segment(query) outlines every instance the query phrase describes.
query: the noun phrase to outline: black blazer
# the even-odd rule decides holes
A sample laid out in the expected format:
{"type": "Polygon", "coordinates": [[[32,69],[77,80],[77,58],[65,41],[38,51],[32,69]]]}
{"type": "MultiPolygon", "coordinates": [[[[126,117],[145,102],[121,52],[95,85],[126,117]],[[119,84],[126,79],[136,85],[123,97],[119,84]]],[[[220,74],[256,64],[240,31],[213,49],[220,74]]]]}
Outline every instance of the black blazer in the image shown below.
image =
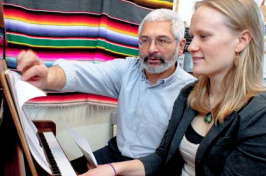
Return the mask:
{"type": "MultiPolygon", "coordinates": [[[[246,106],[239,111],[231,114],[226,118],[223,124],[212,125],[212,127],[200,144],[196,156],[195,166],[196,174],[201,176],[228,175],[251,176],[266,175],[266,93],[262,93],[251,99],[246,106]]],[[[183,89],[174,104],[172,116],[169,122],[168,128],[156,152],[140,159],[144,165],[146,175],[156,175],[171,176],[180,175],[184,162],[179,152],[179,145],[185,133],[196,114],[194,110],[190,109],[186,102],[188,96],[194,85],[190,84],[183,89]]]]}

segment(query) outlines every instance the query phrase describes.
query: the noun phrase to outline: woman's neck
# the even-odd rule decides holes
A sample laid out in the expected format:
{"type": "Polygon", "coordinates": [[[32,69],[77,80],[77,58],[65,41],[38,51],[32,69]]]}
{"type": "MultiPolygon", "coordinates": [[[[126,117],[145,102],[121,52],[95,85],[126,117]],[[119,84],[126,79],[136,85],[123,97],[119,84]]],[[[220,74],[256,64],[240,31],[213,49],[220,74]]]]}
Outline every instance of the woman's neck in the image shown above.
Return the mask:
{"type": "Polygon", "coordinates": [[[209,95],[210,99],[209,102],[210,100],[210,108],[212,109],[221,101],[224,96],[223,86],[222,81],[210,81],[210,91],[209,95]]]}

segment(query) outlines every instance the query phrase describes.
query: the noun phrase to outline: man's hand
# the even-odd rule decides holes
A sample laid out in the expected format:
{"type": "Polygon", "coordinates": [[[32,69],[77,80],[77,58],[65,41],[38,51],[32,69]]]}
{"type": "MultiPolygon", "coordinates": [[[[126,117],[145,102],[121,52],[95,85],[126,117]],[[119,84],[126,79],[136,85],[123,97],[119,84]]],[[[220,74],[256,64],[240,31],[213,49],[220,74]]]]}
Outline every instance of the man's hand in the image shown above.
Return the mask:
{"type": "Polygon", "coordinates": [[[66,80],[65,74],[62,68],[58,66],[49,67],[48,69],[41,59],[31,50],[26,50],[28,51],[21,51],[17,57],[17,70],[21,72],[23,74],[22,75],[21,79],[28,82],[37,87],[41,89],[53,89],[58,90],[62,89],[65,84],[66,80]]]}
{"type": "Polygon", "coordinates": [[[16,59],[17,59],[17,70],[21,72],[23,74],[22,75],[21,79],[28,82],[37,87],[41,89],[47,88],[47,81],[48,73],[48,69],[44,64],[40,58],[32,51],[30,50],[26,50],[28,51],[24,51],[20,52],[16,59]]]}

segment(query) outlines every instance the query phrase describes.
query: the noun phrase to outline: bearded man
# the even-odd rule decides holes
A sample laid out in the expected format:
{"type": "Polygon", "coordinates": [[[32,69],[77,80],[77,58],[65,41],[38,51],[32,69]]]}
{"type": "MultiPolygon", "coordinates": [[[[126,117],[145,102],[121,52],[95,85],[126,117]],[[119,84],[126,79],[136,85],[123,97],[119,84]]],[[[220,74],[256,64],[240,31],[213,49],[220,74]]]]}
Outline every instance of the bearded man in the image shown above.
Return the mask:
{"type": "MultiPolygon", "coordinates": [[[[103,164],[128,160],[145,156],[154,152],[159,145],[167,126],[172,112],[173,104],[181,89],[186,85],[196,80],[194,77],[177,66],[177,59],[183,52],[186,41],[184,37],[185,28],[183,22],[177,14],[171,10],[165,9],[157,9],[152,11],[144,18],[139,27],[139,58],[128,57],[124,59],[115,59],[111,61],[95,64],[87,62],[75,61],[68,61],[61,59],[57,60],[52,67],[47,68],[40,59],[31,51],[23,51],[18,55],[17,60],[18,65],[17,69],[22,72],[22,79],[42,89],[51,89],[89,93],[112,97],[118,99],[117,116],[117,135],[108,142],[108,145],[94,152],[98,164],[103,164]]],[[[80,163],[81,159],[79,158],[76,163],[80,163]]]]}

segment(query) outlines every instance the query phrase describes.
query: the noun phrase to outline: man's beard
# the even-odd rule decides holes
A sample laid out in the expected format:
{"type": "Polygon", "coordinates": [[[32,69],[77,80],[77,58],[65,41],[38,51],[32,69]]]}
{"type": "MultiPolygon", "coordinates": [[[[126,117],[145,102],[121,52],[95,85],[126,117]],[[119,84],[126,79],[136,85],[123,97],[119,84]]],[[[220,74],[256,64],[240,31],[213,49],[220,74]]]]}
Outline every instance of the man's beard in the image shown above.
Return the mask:
{"type": "Polygon", "coordinates": [[[144,58],[140,58],[141,62],[141,65],[147,72],[152,73],[161,73],[167,70],[173,66],[176,62],[178,57],[177,52],[176,52],[167,59],[163,58],[163,57],[157,54],[153,54],[145,57],[144,58]],[[148,64],[147,63],[149,57],[154,57],[152,58],[159,59],[161,61],[161,65],[157,67],[153,67],[148,64]]]}

